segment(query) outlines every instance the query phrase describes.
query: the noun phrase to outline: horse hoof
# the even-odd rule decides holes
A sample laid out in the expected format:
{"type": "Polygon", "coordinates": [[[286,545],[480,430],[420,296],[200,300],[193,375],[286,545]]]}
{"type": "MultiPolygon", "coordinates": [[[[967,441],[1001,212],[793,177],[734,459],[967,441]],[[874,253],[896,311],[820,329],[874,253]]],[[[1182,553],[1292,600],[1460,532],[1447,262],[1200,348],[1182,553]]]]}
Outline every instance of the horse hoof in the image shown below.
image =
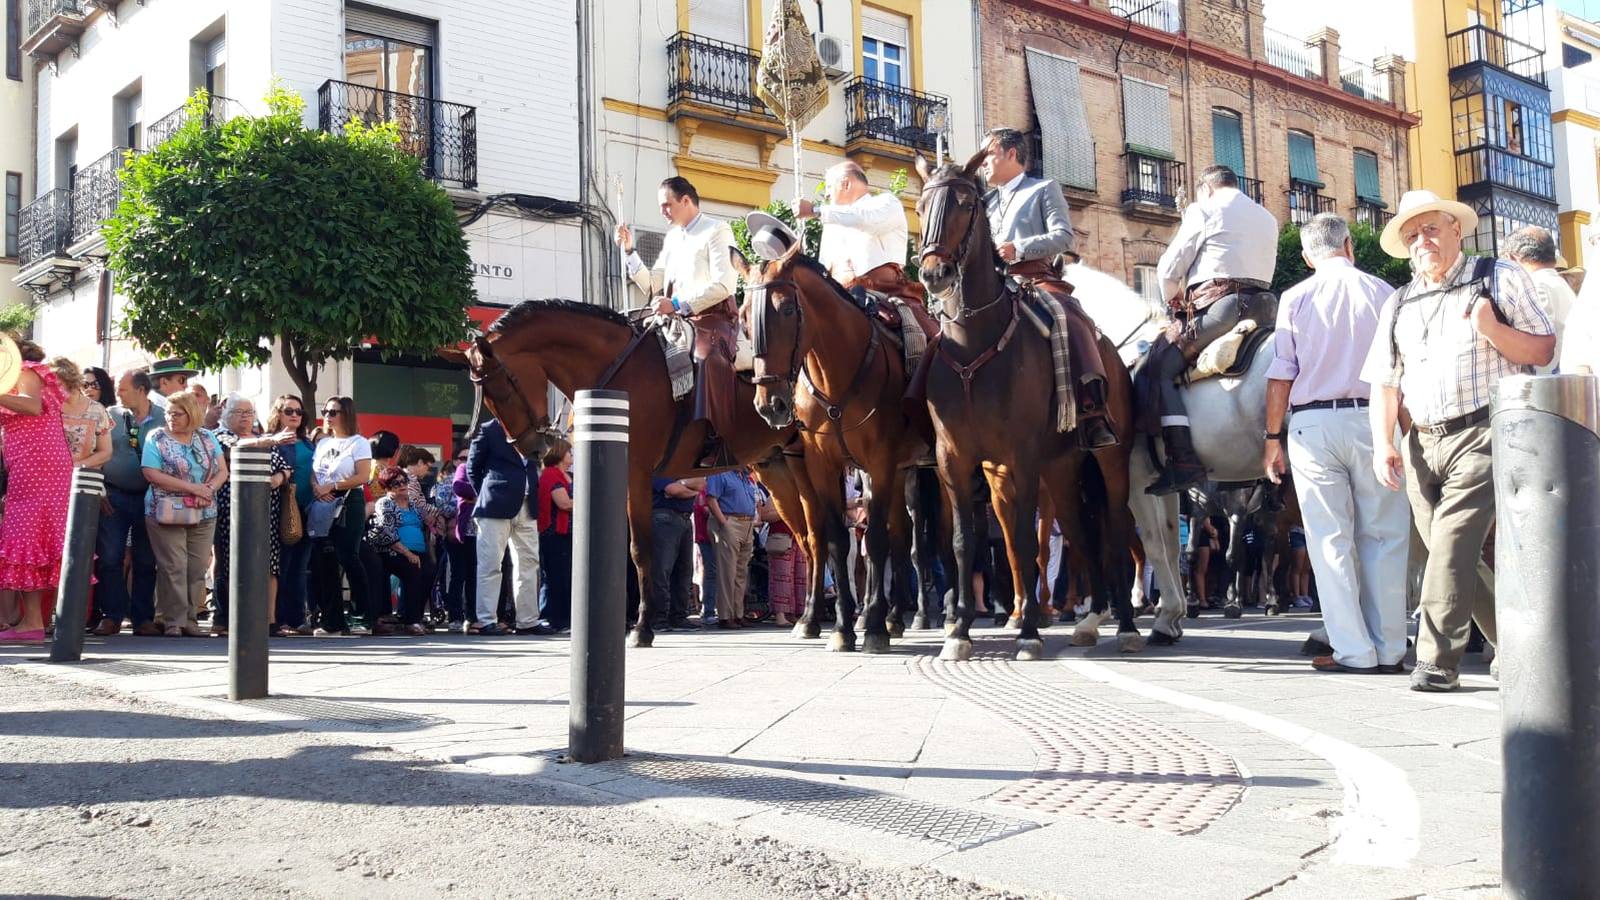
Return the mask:
{"type": "Polygon", "coordinates": [[[1242,608],[1237,604],[1229,604],[1224,607],[1224,617],[1230,619],[1237,619],[1242,617],[1242,608]]]}
{"type": "Polygon", "coordinates": [[[1196,619],[1200,616],[1201,607],[1197,604],[1191,604],[1186,607],[1185,614],[1187,618],[1196,619]]]}
{"type": "Polygon", "coordinates": [[[868,633],[864,636],[861,646],[862,652],[870,654],[881,654],[888,653],[890,649],[890,635],[868,633]]]}
{"type": "Polygon", "coordinates": [[[940,656],[940,660],[951,661],[967,661],[971,659],[972,651],[972,643],[970,639],[964,639],[949,637],[944,643],[940,656]]]}
{"type": "Polygon", "coordinates": [[[1020,615],[1015,615],[1005,619],[1003,627],[1009,630],[1020,630],[1022,622],[1020,615]]]}
{"type": "Polygon", "coordinates": [[[1042,639],[1018,639],[1015,659],[1019,661],[1036,661],[1042,659],[1044,655],[1044,647],[1042,639]]]}
{"type": "Polygon", "coordinates": [[[1119,652],[1126,654],[1134,654],[1143,651],[1146,646],[1146,640],[1143,635],[1136,631],[1119,634],[1119,652]]]}
{"type": "Polygon", "coordinates": [[[947,638],[951,637],[955,632],[956,628],[956,624],[952,622],[947,622],[943,627],[944,636],[947,638]]]}
{"type": "Polygon", "coordinates": [[[632,629],[628,635],[627,646],[630,648],[649,648],[653,646],[653,640],[654,636],[653,632],[642,632],[638,629],[632,629]]]}
{"type": "Polygon", "coordinates": [[[917,614],[913,619],[911,628],[914,630],[928,630],[931,626],[927,616],[922,614],[917,614]]]}
{"type": "Polygon", "coordinates": [[[1098,628],[1088,621],[1079,624],[1074,630],[1071,639],[1071,645],[1079,647],[1091,647],[1096,645],[1098,641],[1098,628]]]}
{"type": "Polygon", "coordinates": [[[1279,606],[1275,604],[1270,604],[1264,608],[1264,614],[1268,616],[1276,616],[1281,615],[1281,610],[1279,606]]]}
{"type": "Polygon", "coordinates": [[[820,627],[814,623],[796,622],[791,631],[792,637],[802,639],[816,639],[820,638],[820,627]]]}
{"type": "Polygon", "coordinates": [[[1180,636],[1163,631],[1158,628],[1153,628],[1148,640],[1148,644],[1154,646],[1171,646],[1176,644],[1180,640],[1180,636]]]}
{"type": "Polygon", "coordinates": [[[890,620],[887,624],[887,630],[890,637],[896,639],[902,638],[904,634],[904,627],[903,623],[897,620],[890,620]]]}
{"type": "Polygon", "coordinates": [[[854,637],[838,632],[833,632],[830,637],[827,649],[831,652],[854,652],[856,648],[854,637]]]}

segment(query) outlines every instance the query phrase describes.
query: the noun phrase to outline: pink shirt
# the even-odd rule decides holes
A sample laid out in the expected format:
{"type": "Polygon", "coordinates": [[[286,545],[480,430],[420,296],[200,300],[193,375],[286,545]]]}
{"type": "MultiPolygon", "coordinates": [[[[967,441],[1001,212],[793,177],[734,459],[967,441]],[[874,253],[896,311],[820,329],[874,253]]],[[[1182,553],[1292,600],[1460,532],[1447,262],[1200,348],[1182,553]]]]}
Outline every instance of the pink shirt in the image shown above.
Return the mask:
{"type": "Polygon", "coordinates": [[[1370,397],[1370,386],[1359,377],[1377,331],[1382,304],[1396,290],[1383,280],[1361,271],[1343,256],[1321,260],[1313,274],[1285,292],[1280,299],[1274,342],[1274,360],[1267,373],[1270,379],[1292,381],[1290,406],[1318,401],[1370,397]]]}

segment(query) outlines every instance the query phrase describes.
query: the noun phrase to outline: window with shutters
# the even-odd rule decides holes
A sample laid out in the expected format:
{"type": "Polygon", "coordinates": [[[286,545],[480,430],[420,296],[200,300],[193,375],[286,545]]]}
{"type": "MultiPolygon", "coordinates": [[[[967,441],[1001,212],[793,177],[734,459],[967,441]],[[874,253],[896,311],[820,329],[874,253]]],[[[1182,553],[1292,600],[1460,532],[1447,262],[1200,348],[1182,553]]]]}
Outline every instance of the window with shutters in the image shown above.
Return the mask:
{"type": "Polygon", "coordinates": [[[344,81],[380,90],[418,97],[433,97],[434,27],[432,23],[364,7],[347,6],[345,12],[346,31],[344,67],[344,81]]]}
{"type": "Polygon", "coordinates": [[[1175,158],[1173,145],[1170,96],[1167,86],[1125,76],[1122,80],[1125,143],[1128,152],[1168,159],[1175,158]]]}
{"type": "Polygon", "coordinates": [[[1214,164],[1228,166],[1236,176],[1242,177],[1247,176],[1242,128],[1242,119],[1239,113],[1225,108],[1217,107],[1212,110],[1214,164]]]}
{"type": "Polygon", "coordinates": [[[1308,133],[1291,130],[1288,134],[1288,145],[1291,182],[1297,185],[1320,189],[1325,184],[1320,180],[1314,138],[1308,133]]]}
{"type": "Polygon", "coordinates": [[[1078,61],[1029,48],[1026,57],[1033,107],[1039,130],[1038,155],[1040,176],[1054,179],[1069,187],[1092,191],[1097,189],[1095,151],[1082,94],[1078,61]]]}
{"type": "Polygon", "coordinates": [[[910,87],[910,22],[906,17],[864,5],[861,11],[862,74],[867,78],[891,85],[910,87]]]}
{"type": "Polygon", "coordinates": [[[20,44],[22,40],[21,27],[21,0],[6,0],[6,23],[5,30],[6,52],[6,74],[9,79],[22,81],[22,55],[20,51],[20,44]]]}
{"type": "Polygon", "coordinates": [[[1383,205],[1377,156],[1373,152],[1357,148],[1353,153],[1357,201],[1383,205]]]}
{"type": "Polygon", "coordinates": [[[15,259],[19,254],[20,213],[22,194],[22,174],[15,172],[6,172],[5,178],[4,221],[4,258],[15,259]]]}
{"type": "Polygon", "coordinates": [[[689,20],[690,31],[697,36],[725,42],[740,47],[748,46],[750,39],[747,21],[747,4],[741,0],[696,0],[690,5],[689,20]]]}

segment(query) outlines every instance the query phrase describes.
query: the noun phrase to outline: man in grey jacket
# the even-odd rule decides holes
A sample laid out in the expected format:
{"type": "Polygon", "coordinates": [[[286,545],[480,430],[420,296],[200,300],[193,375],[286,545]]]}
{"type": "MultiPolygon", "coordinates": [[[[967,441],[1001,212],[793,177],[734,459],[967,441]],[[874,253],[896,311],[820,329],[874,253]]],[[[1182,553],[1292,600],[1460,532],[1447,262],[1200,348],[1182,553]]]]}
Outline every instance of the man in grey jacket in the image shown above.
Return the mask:
{"type": "Polygon", "coordinates": [[[1069,354],[1078,408],[1078,434],[1081,445],[1090,450],[1117,444],[1117,439],[1106,419],[1106,375],[1099,352],[1097,328],[1071,294],[1071,287],[1061,277],[1057,257],[1073,250],[1073,234],[1067,205],[1058,182],[1027,176],[1029,147],[1026,136],[1014,128],[995,128],[988,133],[983,173],[990,188],[984,197],[993,240],[1008,275],[1026,287],[1036,288],[1052,296],[1067,313],[1069,354]]]}

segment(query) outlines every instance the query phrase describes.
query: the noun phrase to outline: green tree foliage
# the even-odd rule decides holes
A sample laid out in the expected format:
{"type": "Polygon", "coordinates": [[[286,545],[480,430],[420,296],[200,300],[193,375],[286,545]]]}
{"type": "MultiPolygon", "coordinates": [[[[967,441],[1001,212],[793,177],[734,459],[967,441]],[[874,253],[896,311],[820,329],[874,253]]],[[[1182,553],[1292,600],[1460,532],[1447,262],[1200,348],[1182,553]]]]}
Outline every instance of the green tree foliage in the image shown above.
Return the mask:
{"type": "MultiPolygon", "coordinates": [[[[1409,260],[1392,258],[1379,244],[1379,232],[1366,224],[1357,222],[1350,225],[1351,236],[1357,267],[1384,280],[1396,288],[1411,281],[1409,260]]],[[[1311,273],[1302,256],[1299,226],[1291,223],[1284,226],[1279,235],[1276,266],[1272,289],[1281,296],[1284,291],[1306,278],[1311,273]]]]}
{"type": "Polygon", "coordinates": [[[375,344],[385,356],[429,353],[462,340],[468,331],[467,308],[474,297],[466,242],[447,193],[422,175],[419,160],[400,149],[395,126],[351,124],[342,136],[309,129],[303,123],[304,101],[296,94],[276,86],[267,98],[268,114],[208,123],[208,98],[200,91],[189,102],[186,122],[170,140],[131,160],[122,172],[121,204],[103,228],[119,290],[129,299],[121,327],[144,346],[206,368],[267,363],[274,339],[306,404],[316,403],[316,372],[326,362],[348,358],[365,344],[375,344]]]}
{"type": "Polygon", "coordinates": [[[0,307],[0,333],[16,336],[24,335],[35,318],[37,307],[32,304],[20,303],[0,307]]]}

